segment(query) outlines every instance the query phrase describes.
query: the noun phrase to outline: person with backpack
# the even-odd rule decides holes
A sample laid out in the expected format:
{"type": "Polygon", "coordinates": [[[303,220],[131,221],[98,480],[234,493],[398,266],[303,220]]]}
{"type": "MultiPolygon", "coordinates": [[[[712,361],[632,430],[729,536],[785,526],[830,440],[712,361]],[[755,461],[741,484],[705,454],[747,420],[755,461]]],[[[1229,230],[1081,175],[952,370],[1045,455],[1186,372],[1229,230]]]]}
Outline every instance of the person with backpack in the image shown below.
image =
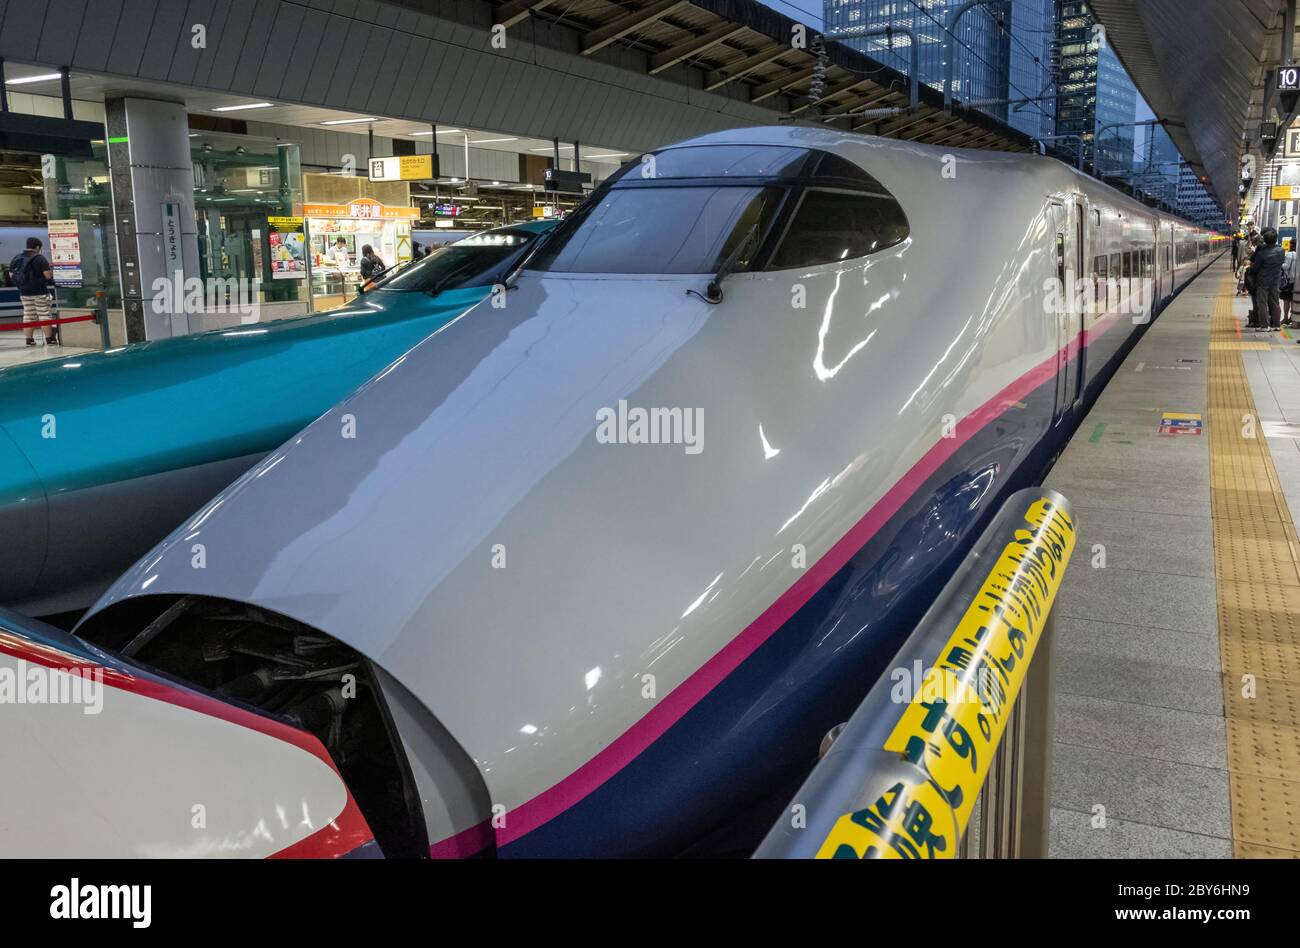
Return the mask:
{"type": "MultiPolygon", "coordinates": [[[[38,238],[31,237],[26,240],[26,249],[11,260],[10,269],[14,285],[18,288],[22,307],[24,324],[50,320],[51,308],[48,289],[53,279],[52,267],[49,260],[41,253],[42,243],[38,238]]],[[[56,336],[55,327],[47,327],[42,333],[47,344],[54,343],[56,336]]],[[[27,346],[35,346],[34,328],[26,328],[24,332],[27,346]]]]}
{"type": "Polygon", "coordinates": [[[1278,243],[1278,234],[1271,226],[1262,231],[1263,244],[1252,256],[1247,275],[1248,279],[1253,277],[1254,291],[1254,328],[1261,332],[1278,331],[1280,327],[1280,288],[1283,281],[1285,255],[1278,243]]]}
{"type": "Polygon", "coordinates": [[[359,263],[360,274],[363,288],[369,289],[373,282],[379,280],[387,269],[381,258],[376,254],[371,245],[367,244],[362,246],[362,253],[359,263]]]}

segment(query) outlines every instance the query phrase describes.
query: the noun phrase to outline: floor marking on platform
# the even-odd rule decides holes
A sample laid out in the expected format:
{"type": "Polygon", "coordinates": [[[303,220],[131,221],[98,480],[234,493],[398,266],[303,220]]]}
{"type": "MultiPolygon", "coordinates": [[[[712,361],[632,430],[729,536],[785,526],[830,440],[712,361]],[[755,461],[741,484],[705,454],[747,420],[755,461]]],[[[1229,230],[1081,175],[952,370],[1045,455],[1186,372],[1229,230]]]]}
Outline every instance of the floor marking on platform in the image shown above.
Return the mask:
{"type": "Polygon", "coordinates": [[[1250,422],[1258,416],[1240,352],[1270,348],[1269,344],[1232,342],[1234,327],[1240,336],[1240,325],[1233,315],[1233,279],[1222,279],[1212,323],[1208,390],[1212,518],[1234,851],[1237,857],[1300,857],[1300,542],[1263,433],[1250,422]]]}
{"type": "Polygon", "coordinates": [[[1089,440],[1090,443],[1095,443],[1099,442],[1106,427],[1106,422],[1098,422],[1093,433],[1089,440]]]}
{"type": "Polygon", "coordinates": [[[1201,435],[1203,426],[1201,413],[1184,413],[1163,411],[1157,434],[1170,436],[1179,435],[1201,435]]]}

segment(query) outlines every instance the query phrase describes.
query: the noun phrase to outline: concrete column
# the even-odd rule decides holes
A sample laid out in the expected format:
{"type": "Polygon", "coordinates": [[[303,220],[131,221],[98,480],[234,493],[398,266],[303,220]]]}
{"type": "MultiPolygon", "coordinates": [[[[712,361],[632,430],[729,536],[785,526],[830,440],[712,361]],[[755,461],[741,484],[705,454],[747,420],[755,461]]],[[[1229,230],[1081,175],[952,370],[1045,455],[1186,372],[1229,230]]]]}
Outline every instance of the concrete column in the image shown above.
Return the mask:
{"type": "Polygon", "coordinates": [[[201,327],[201,315],[185,312],[185,280],[199,278],[197,235],[187,118],[184,103],[131,96],[106,98],[105,107],[110,173],[112,181],[117,248],[128,342],[134,342],[190,333],[192,314],[195,329],[201,327]]]}

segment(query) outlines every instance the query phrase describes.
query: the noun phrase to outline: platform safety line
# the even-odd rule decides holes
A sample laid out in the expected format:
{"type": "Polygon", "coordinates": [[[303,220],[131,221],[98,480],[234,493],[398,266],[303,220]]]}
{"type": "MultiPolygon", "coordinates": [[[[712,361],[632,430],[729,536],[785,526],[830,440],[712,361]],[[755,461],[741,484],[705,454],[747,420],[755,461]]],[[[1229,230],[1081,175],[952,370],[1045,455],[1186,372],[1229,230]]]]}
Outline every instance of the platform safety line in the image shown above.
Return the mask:
{"type": "Polygon", "coordinates": [[[1208,391],[1212,520],[1234,854],[1238,857],[1300,857],[1300,542],[1258,416],[1243,363],[1239,323],[1233,314],[1235,280],[1225,276],[1216,297],[1211,333],[1208,391]]]}

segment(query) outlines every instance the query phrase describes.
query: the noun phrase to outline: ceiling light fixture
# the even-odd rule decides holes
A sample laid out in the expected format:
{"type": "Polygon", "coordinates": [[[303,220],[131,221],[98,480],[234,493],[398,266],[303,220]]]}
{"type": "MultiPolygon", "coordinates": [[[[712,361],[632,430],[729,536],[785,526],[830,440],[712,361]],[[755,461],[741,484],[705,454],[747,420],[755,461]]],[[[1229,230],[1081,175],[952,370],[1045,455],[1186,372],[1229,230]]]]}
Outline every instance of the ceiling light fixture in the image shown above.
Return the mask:
{"type": "Polygon", "coordinates": [[[373,117],[359,117],[361,118],[339,119],[324,121],[320,122],[321,125],[329,126],[353,124],[373,122],[378,120],[373,117]]]}
{"type": "Polygon", "coordinates": [[[6,80],[6,85],[20,85],[61,79],[61,73],[48,73],[29,76],[12,78],[6,80]]]}
{"type": "Polygon", "coordinates": [[[252,103],[219,107],[215,107],[210,111],[219,112],[226,112],[273,107],[273,104],[269,102],[261,102],[257,103],[252,103]]]}

